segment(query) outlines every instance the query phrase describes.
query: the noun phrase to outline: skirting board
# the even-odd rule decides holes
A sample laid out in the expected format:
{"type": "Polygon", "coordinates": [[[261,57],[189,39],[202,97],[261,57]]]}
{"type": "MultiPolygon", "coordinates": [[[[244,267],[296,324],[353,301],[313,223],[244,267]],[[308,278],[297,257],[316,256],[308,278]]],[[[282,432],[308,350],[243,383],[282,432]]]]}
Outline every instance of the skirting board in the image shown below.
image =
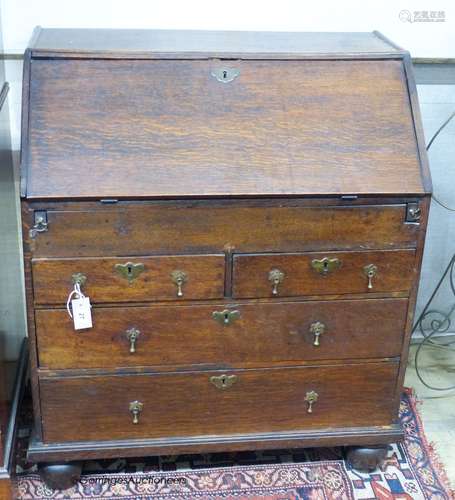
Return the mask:
{"type": "Polygon", "coordinates": [[[13,494],[14,488],[13,482],[15,474],[15,450],[17,423],[20,407],[22,400],[27,377],[28,357],[28,343],[26,338],[24,338],[21,349],[17,367],[12,400],[11,405],[9,422],[4,443],[4,450],[3,465],[0,469],[0,499],[15,498],[13,494]]]}

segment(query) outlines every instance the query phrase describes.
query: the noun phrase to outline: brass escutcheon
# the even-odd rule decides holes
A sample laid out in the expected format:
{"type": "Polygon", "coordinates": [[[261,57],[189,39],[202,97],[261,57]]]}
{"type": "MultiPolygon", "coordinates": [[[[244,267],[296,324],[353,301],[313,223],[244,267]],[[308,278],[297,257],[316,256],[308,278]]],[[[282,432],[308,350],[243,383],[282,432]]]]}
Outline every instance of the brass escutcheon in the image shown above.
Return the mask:
{"type": "Polygon", "coordinates": [[[337,258],[331,258],[325,257],[321,259],[314,259],[311,261],[311,265],[314,270],[323,275],[327,275],[328,273],[332,272],[337,269],[341,266],[341,261],[337,258]]]}
{"type": "Polygon", "coordinates": [[[210,382],[214,385],[219,389],[226,389],[232,386],[237,380],[237,376],[235,375],[229,375],[223,374],[219,376],[214,376],[210,377],[210,382]]]}
{"type": "Polygon", "coordinates": [[[137,329],[133,327],[134,328],[127,329],[125,333],[127,338],[130,343],[130,345],[129,352],[132,354],[136,352],[136,342],[141,332],[137,329]]]}
{"type": "Polygon", "coordinates": [[[186,273],[180,270],[176,270],[171,273],[171,278],[173,282],[177,287],[177,297],[181,297],[183,296],[183,292],[182,288],[184,284],[188,281],[188,278],[186,273]]]}
{"type": "Polygon", "coordinates": [[[139,420],[139,414],[142,412],[143,408],[143,403],[136,400],[137,401],[130,402],[129,407],[129,411],[132,413],[133,417],[132,423],[134,424],[138,424],[139,420]]]}
{"type": "Polygon", "coordinates": [[[128,280],[129,284],[136,278],[144,271],[145,267],[143,263],[136,263],[128,262],[124,264],[115,264],[114,268],[119,275],[128,280]]]}
{"type": "Polygon", "coordinates": [[[240,318],[240,312],[237,310],[231,310],[225,309],[221,311],[214,311],[212,314],[213,319],[220,323],[221,324],[226,326],[230,324],[237,319],[240,318]]]}
{"type": "Polygon", "coordinates": [[[72,282],[74,285],[78,285],[81,287],[86,283],[87,279],[87,278],[84,274],[80,273],[76,273],[72,275],[72,282]]]}
{"type": "Polygon", "coordinates": [[[320,341],[319,339],[320,337],[324,332],[326,328],[325,324],[321,322],[317,321],[310,325],[310,331],[314,336],[314,340],[313,344],[314,346],[318,346],[320,345],[320,341]]]}
{"type": "Polygon", "coordinates": [[[367,288],[369,289],[373,289],[372,279],[376,276],[378,268],[374,264],[370,264],[365,266],[364,266],[363,270],[365,275],[368,279],[368,284],[367,288]]]}
{"type": "Polygon", "coordinates": [[[219,68],[217,69],[213,69],[211,73],[211,75],[219,81],[219,82],[226,83],[232,82],[234,79],[240,75],[240,70],[239,70],[235,68],[219,68]]]}
{"type": "Polygon", "coordinates": [[[312,414],[313,410],[313,406],[318,400],[319,396],[317,392],[313,391],[308,391],[310,392],[307,392],[304,400],[308,403],[308,408],[307,412],[312,414]]]}
{"type": "Polygon", "coordinates": [[[278,295],[278,285],[283,282],[283,281],[285,277],[285,273],[278,269],[272,269],[269,273],[268,277],[269,281],[272,283],[272,295],[278,295]]]}

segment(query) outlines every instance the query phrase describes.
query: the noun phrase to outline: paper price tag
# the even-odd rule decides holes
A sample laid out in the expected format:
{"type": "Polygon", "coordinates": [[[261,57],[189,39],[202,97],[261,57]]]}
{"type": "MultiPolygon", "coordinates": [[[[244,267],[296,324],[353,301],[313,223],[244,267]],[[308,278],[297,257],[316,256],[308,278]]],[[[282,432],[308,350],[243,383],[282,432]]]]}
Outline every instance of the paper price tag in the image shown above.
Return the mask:
{"type": "Polygon", "coordinates": [[[84,296],[77,299],[73,299],[71,302],[72,313],[74,324],[75,330],[79,330],[83,329],[92,328],[92,321],[90,300],[89,297],[84,296]]]}

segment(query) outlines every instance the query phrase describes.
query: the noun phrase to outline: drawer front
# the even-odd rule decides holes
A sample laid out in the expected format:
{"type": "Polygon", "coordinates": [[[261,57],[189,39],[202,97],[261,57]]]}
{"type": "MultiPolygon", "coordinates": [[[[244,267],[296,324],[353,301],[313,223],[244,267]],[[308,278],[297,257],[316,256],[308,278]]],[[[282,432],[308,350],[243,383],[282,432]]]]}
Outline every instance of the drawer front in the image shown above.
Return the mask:
{"type": "Polygon", "coordinates": [[[393,403],[398,363],[389,362],[351,365],[262,369],[141,375],[127,375],[48,379],[40,380],[40,388],[44,442],[54,442],[212,435],[289,431],[341,427],[390,425],[394,419],[393,403]],[[310,402],[316,394],[318,399],[312,405],[312,413],[308,412],[310,402]],[[134,412],[138,420],[134,424],[134,412]]]}
{"type": "Polygon", "coordinates": [[[34,296],[36,304],[65,304],[69,293],[72,289],[74,277],[83,279],[82,289],[85,295],[89,296],[92,303],[166,300],[192,300],[224,297],[224,279],[225,259],[224,255],[199,255],[195,256],[129,257],[73,259],[32,259],[34,296]]]}
{"type": "Polygon", "coordinates": [[[285,254],[235,255],[233,267],[233,296],[238,298],[259,297],[276,297],[333,294],[343,294],[377,292],[385,293],[394,292],[409,292],[414,276],[415,251],[411,250],[396,250],[398,251],[364,252],[338,252],[285,254]]]}
{"type": "MultiPolygon", "coordinates": [[[[262,252],[346,250],[358,248],[369,249],[415,248],[420,226],[405,223],[407,205],[333,206],[306,206],[299,200],[248,201],[149,202],[110,205],[71,203],[49,207],[48,213],[48,230],[37,235],[30,243],[35,257],[79,257],[130,255],[163,254],[185,253],[190,254],[223,252],[225,248],[244,253],[262,252]]],[[[33,211],[25,205],[23,217],[26,236],[33,223],[33,211]]]]}
{"type": "Polygon", "coordinates": [[[66,310],[39,310],[35,311],[40,366],[48,369],[104,368],[161,365],[262,362],[387,357],[400,356],[407,308],[407,299],[379,299],[375,300],[350,300],[283,303],[223,304],[192,306],[169,306],[98,308],[92,310],[94,328],[76,332],[66,310]]]}

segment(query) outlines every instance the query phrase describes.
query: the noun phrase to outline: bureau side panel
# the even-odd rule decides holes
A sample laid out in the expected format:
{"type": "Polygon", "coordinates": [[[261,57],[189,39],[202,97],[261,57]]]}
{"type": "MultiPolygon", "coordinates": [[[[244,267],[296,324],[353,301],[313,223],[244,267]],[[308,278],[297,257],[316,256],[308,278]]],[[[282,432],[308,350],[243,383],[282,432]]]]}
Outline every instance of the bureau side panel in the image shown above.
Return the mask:
{"type": "Polygon", "coordinates": [[[395,399],[395,404],[397,415],[398,412],[407,364],[411,337],[413,326],[416,303],[421,271],[428,219],[431,201],[431,196],[427,195],[420,203],[421,209],[421,217],[419,223],[419,236],[415,260],[413,281],[409,298],[404,340],[403,345],[403,349],[401,354],[400,369],[398,375],[395,399]]]}
{"type": "Polygon", "coordinates": [[[35,432],[39,438],[41,435],[41,412],[39,383],[37,371],[38,365],[38,349],[36,336],[34,312],[34,297],[32,267],[33,247],[33,240],[30,239],[29,233],[33,225],[33,214],[26,200],[22,200],[21,204],[22,214],[23,255],[24,263],[25,295],[26,295],[27,325],[29,343],[30,377],[32,394],[35,432]]]}

